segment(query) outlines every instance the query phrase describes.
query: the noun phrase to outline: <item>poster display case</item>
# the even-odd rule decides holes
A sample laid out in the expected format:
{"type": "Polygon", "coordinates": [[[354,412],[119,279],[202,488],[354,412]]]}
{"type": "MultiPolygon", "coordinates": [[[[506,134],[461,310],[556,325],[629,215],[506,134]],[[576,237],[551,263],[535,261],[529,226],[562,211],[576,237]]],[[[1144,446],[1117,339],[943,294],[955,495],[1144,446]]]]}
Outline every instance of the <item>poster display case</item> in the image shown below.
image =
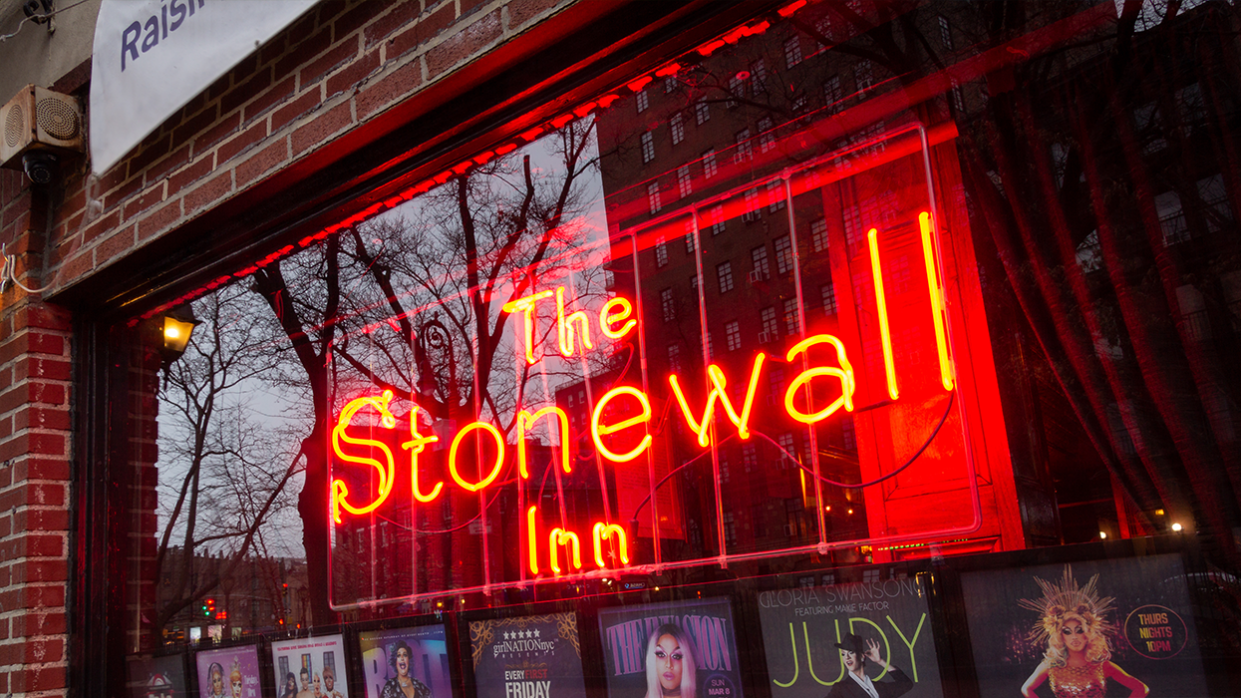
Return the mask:
{"type": "Polygon", "coordinates": [[[582,652],[576,616],[572,611],[552,614],[473,620],[468,622],[470,642],[470,661],[477,698],[586,698],[582,652]]]}
{"type": "Polygon", "coordinates": [[[257,645],[242,645],[230,647],[200,651],[195,654],[199,694],[200,698],[259,698],[263,695],[260,691],[260,659],[257,645]]]}
{"type": "Polygon", "coordinates": [[[661,698],[665,696],[743,698],[745,691],[731,601],[727,598],[708,598],[664,603],[634,605],[600,609],[598,619],[605,661],[604,668],[609,698],[661,698]]]}
{"type": "Polygon", "coordinates": [[[332,698],[349,698],[350,671],[346,660],[344,636],[339,634],[276,641],[271,644],[273,683],[281,697],[291,695],[295,698],[309,698],[322,696],[329,686],[332,698]]]}
{"type": "MultiPolygon", "coordinates": [[[[825,691],[834,696],[854,682],[849,675],[860,667],[848,666],[843,650],[852,651],[859,642],[865,654],[873,648],[873,656],[904,672],[914,696],[939,697],[944,695],[931,615],[928,572],[874,581],[803,586],[763,591],[757,594],[758,613],[761,619],[770,690],[773,698],[822,698],[825,691]]],[[[880,681],[890,671],[872,660],[860,670],[873,681],[880,681]]]]}
{"type": "Polygon", "coordinates": [[[1159,555],[1039,565],[966,573],[961,581],[980,692],[984,695],[1021,692],[1056,697],[1127,690],[1133,695],[1196,696],[1208,695],[1181,555],[1159,555]]]}

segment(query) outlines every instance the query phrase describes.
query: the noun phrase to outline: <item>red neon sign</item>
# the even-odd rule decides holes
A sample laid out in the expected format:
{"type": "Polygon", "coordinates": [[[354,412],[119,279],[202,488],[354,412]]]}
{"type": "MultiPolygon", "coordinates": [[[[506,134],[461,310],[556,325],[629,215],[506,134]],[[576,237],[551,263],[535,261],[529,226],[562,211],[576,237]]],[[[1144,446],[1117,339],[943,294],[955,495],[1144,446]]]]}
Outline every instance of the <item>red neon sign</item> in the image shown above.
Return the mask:
{"type": "MultiPolygon", "coordinates": [[[[556,526],[550,531],[547,539],[548,565],[555,576],[583,569],[580,538],[575,532],[556,526]],[[561,567],[562,556],[569,570],[561,567]]],[[[615,557],[623,567],[630,564],[627,535],[624,529],[616,524],[599,521],[594,524],[591,530],[595,563],[599,569],[607,569],[618,565],[609,565],[604,556],[605,546],[615,544],[615,557]]],[[[538,538],[538,505],[532,505],[527,509],[525,541],[529,571],[535,575],[539,575],[538,538]]]]}
{"type": "MultiPolygon", "coordinates": [[[[769,403],[782,404],[788,418],[812,426],[841,411],[853,412],[858,380],[844,343],[837,337],[823,332],[800,340],[784,355],[784,361],[799,368],[782,395],[770,396],[769,403]]],[[[623,339],[638,327],[632,302],[619,297],[606,300],[593,322],[588,312],[567,307],[564,286],[532,293],[504,304],[504,311],[520,316],[520,352],[531,366],[542,360],[536,338],[550,333],[539,331],[538,301],[555,298],[557,354],[568,359],[595,348],[590,327],[596,322],[600,335],[613,340],[623,339]]],[[[368,408],[379,414],[378,428],[394,429],[393,392],[384,390],[379,396],[361,396],[345,404],[332,431],[332,448],[339,462],[366,466],[372,470],[372,500],[361,505],[350,501],[350,487],[339,477],[331,482],[331,513],[335,522],[342,523],[342,511],[354,516],[369,515],[388,500],[395,484],[395,456],[385,441],[351,434],[357,413],[368,408]]],[[[631,463],[650,449],[654,438],[647,427],[654,417],[650,395],[637,387],[621,385],[609,389],[595,402],[587,429],[600,458],[616,467],[631,463]]],[[[739,406],[728,390],[728,378],[723,367],[711,363],[705,370],[708,392],[697,414],[682,387],[682,378],[674,373],[666,379],[685,425],[695,434],[699,448],[710,448],[719,409],[742,441],[751,438],[750,422],[769,357],[760,351],[753,358],[739,406]]],[[[497,482],[506,463],[508,439],[495,424],[477,420],[460,428],[452,438],[447,458],[448,477],[466,493],[481,493],[497,482]],[[473,436],[476,454],[467,462],[478,463],[478,470],[469,478],[462,473],[462,446],[473,436]]],[[[528,436],[541,418],[547,418],[563,474],[573,473],[572,435],[568,415],[559,406],[547,406],[532,412],[522,409],[515,420],[516,462],[520,480],[530,479],[528,436]]],[[[920,214],[919,223],[942,386],[951,391],[955,383],[947,345],[944,305],[929,213],[920,214]]],[[[900,398],[879,246],[879,229],[871,228],[868,234],[870,261],[888,397],[895,402],[900,398]]],[[[419,433],[419,406],[414,403],[409,413],[410,439],[400,444],[409,454],[411,469],[411,499],[428,504],[443,494],[446,483],[442,479],[427,487],[420,480],[419,456],[440,437],[419,433]]],[[[582,539],[563,522],[546,536],[547,566],[555,576],[582,571],[582,539]]],[[[595,563],[600,569],[629,564],[627,532],[617,524],[599,521],[590,530],[595,563]],[[612,560],[605,559],[605,548],[611,551],[612,560]]],[[[526,509],[526,563],[532,575],[540,574],[538,505],[526,509]]]]}
{"type": "Polygon", "coordinates": [[[346,500],[349,492],[347,485],[339,479],[332,482],[331,501],[333,518],[337,523],[341,522],[340,510],[343,509],[353,515],[365,515],[377,509],[390,495],[395,478],[395,465],[392,453],[383,442],[372,439],[362,439],[350,436],[345,432],[356,413],[369,405],[381,414],[381,427],[388,429],[395,428],[395,418],[387,407],[393,396],[393,392],[385,390],[380,397],[364,397],[353,400],[344,407],[332,432],[332,449],[340,460],[373,467],[378,477],[377,495],[371,503],[361,506],[353,506],[346,500]],[[342,450],[341,441],[350,444],[378,449],[384,456],[384,463],[366,455],[353,455],[342,450]]]}

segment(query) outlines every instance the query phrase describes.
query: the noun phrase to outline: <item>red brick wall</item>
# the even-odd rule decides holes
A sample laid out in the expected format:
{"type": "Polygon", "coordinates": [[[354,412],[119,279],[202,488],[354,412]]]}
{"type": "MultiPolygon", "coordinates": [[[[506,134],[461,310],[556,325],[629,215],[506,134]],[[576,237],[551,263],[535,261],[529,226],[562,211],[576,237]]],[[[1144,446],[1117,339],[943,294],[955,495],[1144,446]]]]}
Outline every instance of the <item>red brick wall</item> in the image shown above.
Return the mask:
{"type": "MultiPolygon", "coordinates": [[[[69,561],[71,424],[70,314],[56,306],[31,299],[26,292],[14,286],[0,293],[0,693],[62,695],[66,680],[66,599],[69,561]]],[[[21,171],[0,170],[0,241],[15,261],[17,281],[34,288],[41,280],[25,269],[42,267],[42,235],[30,232],[44,227],[44,198],[33,193],[21,171]]]]}
{"type": "MultiPolygon", "coordinates": [[[[448,78],[470,62],[555,14],[572,0],[466,0],[391,2],[330,0],[318,6],[207,89],[97,181],[69,171],[61,189],[33,194],[26,178],[17,170],[0,170],[0,237],[26,285],[49,284],[42,296],[11,287],[0,294],[0,694],[67,695],[66,597],[70,551],[72,416],[71,313],[40,300],[119,263],[133,250],[174,230],[295,163],[305,162],[322,144],[366,126],[391,107],[448,78]]],[[[147,604],[151,590],[140,589],[127,603],[147,604]]],[[[146,525],[138,525],[138,538],[146,537],[146,525]]],[[[141,477],[135,487],[150,487],[141,477]]]]}

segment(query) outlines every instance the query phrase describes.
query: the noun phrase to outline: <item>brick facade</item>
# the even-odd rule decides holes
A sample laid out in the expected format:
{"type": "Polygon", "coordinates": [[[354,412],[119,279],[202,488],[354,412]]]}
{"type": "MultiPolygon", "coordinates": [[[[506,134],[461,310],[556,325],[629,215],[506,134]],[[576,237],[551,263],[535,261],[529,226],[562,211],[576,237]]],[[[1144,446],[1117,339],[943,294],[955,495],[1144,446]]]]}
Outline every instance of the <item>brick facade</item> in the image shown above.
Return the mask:
{"type": "MultiPolygon", "coordinates": [[[[69,163],[61,188],[35,192],[20,170],[0,170],[0,237],[24,285],[48,284],[46,292],[30,294],[10,284],[0,295],[0,694],[62,696],[80,691],[71,690],[68,623],[74,491],[70,487],[74,448],[72,313],[43,299],[125,265],[127,256],[247,192],[253,192],[275,174],[301,168],[320,172],[340,154],[325,147],[380,121],[391,108],[438,84],[572,4],[569,0],[417,0],[399,2],[323,2],[240,63],[144,140],[129,156],[98,179],[86,177],[86,162],[69,163]]],[[[86,97],[83,69],[68,75],[78,84],[53,86],[86,97]]],[[[142,539],[154,520],[149,515],[131,533],[142,539]]],[[[400,119],[372,130],[398,128],[400,119]]],[[[149,481],[127,485],[150,490],[149,481]]]]}
{"type": "MultiPolygon", "coordinates": [[[[0,296],[0,691],[7,694],[63,695],[68,665],[66,623],[70,552],[71,506],[70,478],[73,441],[71,426],[71,314],[57,306],[41,302],[10,282],[0,296]]],[[[27,270],[42,267],[42,236],[34,232],[44,226],[45,197],[33,191],[23,173],[12,169],[0,171],[0,239],[14,259],[16,280],[32,288],[40,283],[40,275],[27,270]]]]}

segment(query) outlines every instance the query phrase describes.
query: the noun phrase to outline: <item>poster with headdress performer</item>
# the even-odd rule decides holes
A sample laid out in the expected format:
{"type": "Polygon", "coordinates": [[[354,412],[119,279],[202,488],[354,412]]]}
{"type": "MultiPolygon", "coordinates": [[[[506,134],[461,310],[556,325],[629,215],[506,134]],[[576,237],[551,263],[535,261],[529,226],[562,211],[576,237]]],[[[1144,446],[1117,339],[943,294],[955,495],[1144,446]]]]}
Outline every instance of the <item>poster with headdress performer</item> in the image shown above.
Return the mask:
{"type": "Polygon", "coordinates": [[[453,680],[448,653],[445,627],[442,623],[387,630],[361,631],[358,636],[366,698],[452,698],[453,680]]]}
{"type": "Polygon", "coordinates": [[[598,611],[609,698],[743,698],[741,676],[731,603],[727,598],[699,600],[607,608],[598,611]]]}
{"type": "Polygon", "coordinates": [[[198,652],[195,657],[200,698],[260,698],[260,675],[258,650],[256,645],[247,645],[198,652]]]}
{"type": "Polygon", "coordinates": [[[851,583],[766,590],[757,595],[772,698],[822,698],[826,695],[890,698],[907,692],[911,698],[941,698],[943,691],[928,604],[928,588],[919,576],[851,583]]]}
{"type": "Polygon", "coordinates": [[[128,661],[128,695],[132,698],[182,698],[188,694],[185,678],[185,657],[181,654],[160,656],[141,656],[131,657],[128,661]]]}
{"type": "Polygon", "coordinates": [[[585,698],[586,694],[576,613],[566,612],[543,615],[486,619],[469,622],[472,672],[478,698],[585,698]]]}
{"type": "Polygon", "coordinates": [[[329,635],[285,640],[271,643],[273,672],[277,698],[349,698],[348,689],[349,682],[342,634],[329,635]]]}
{"type": "Polygon", "coordinates": [[[962,586],[981,695],[1015,695],[1061,698],[1102,698],[1106,696],[1192,697],[1207,694],[1183,566],[1178,555],[1155,556],[1046,565],[1004,570],[972,572],[962,575],[962,586]]]}

